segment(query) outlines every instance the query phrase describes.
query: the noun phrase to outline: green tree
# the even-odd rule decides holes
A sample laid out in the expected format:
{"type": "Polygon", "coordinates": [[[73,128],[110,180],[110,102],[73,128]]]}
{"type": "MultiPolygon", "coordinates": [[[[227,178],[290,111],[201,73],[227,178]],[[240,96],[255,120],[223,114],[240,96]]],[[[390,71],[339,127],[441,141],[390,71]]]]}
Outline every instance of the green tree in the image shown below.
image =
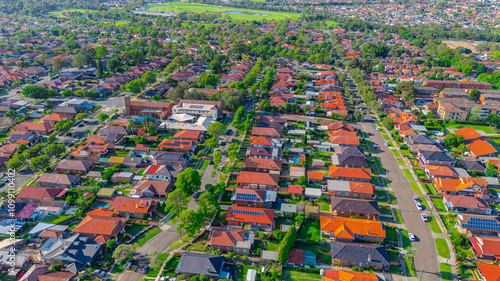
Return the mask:
{"type": "Polygon", "coordinates": [[[480,96],[480,94],[479,90],[475,89],[472,89],[469,94],[469,99],[472,100],[478,100],[480,96]]]}
{"type": "Polygon", "coordinates": [[[291,225],[282,241],[281,239],[280,246],[278,252],[278,263],[280,264],[284,264],[288,261],[289,253],[290,250],[293,246],[297,237],[297,233],[296,230],[295,225],[291,225]]]}
{"type": "Polygon", "coordinates": [[[58,157],[59,156],[63,153],[65,152],[65,148],[64,144],[49,144],[45,149],[45,153],[50,157],[54,156],[58,157]]]}
{"type": "Polygon", "coordinates": [[[470,110],[470,115],[468,120],[471,122],[477,122],[481,120],[482,119],[481,116],[482,111],[480,107],[478,106],[474,107],[470,110]]]}
{"type": "Polygon", "coordinates": [[[78,113],[77,115],[76,113],[75,120],[79,120],[78,121],[83,119],[87,117],[87,113],[78,113]]]}
{"type": "Polygon", "coordinates": [[[73,121],[69,120],[62,120],[58,122],[57,122],[55,126],[54,125],[54,130],[57,132],[64,132],[69,130],[73,125],[74,124],[73,121]]]}
{"type": "Polygon", "coordinates": [[[220,204],[219,206],[218,198],[213,194],[209,192],[205,192],[198,197],[197,205],[199,206],[198,211],[202,216],[206,218],[210,218],[214,216],[220,209],[220,204]]]}
{"type": "Polygon", "coordinates": [[[201,181],[200,174],[195,170],[191,168],[187,168],[178,175],[176,181],[176,190],[180,190],[186,194],[186,195],[190,195],[192,194],[199,189],[201,185],[201,181]]]}
{"type": "Polygon", "coordinates": [[[159,258],[161,254],[161,252],[160,251],[156,249],[151,249],[153,250],[148,251],[147,255],[148,255],[150,262],[151,267],[153,268],[157,268],[161,266],[162,265],[162,261],[159,258]]]}
{"type": "Polygon", "coordinates": [[[116,248],[116,244],[117,244],[115,239],[111,239],[107,241],[106,244],[106,248],[110,249],[114,249],[116,248]]]}
{"type": "Polygon", "coordinates": [[[172,210],[175,210],[178,217],[179,217],[181,211],[187,207],[189,200],[186,194],[180,189],[176,189],[168,194],[168,195],[166,203],[165,211],[168,212],[172,210]]]}
{"type": "Polygon", "coordinates": [[[215,122],[211,124],[208,130],[208,133],[218,139],[221,134],[222,134],[225,129],[224,125],[220,122],[215,122]]]}
{"type": "Polygon", "coordinates": [[[449,133],[443,140],[443,142],[448,146],[454,147],[458,147],[460,144],[464,144],[465,142],[465,138],[464,136],[452,133],[449,133]]]}
{"type": "Polygon", "coordinates": [[[124,261],[135,254],[135,250],[137,249],[137,246],[133,244],[120,244],[114,251],[112,255],[113,259],[114,259],[118,261],[124,261]]]}
{"type": "Polygon", "coordinates": [[[97,46],[96,52],[96,56],[99,58],[103,58],[107,56],[108,55],[108,51],[106,47],[107,46],[102,45],[98,47],[97,46]]]}
{"type": "Polygon", "coordinates": [[[104,113],[100,113],[97,117],[101,123],[104,123],[109,117],[109,115],[104,113]]]}
{"type": "Polygon", "coordinates": [[[147,71],[142,77],[144,84],[153,84],[157,82],[156,74],[155,73],[151,71],[147,71]]]}
{"type": "Polygon", "coordinates": [[[215,167],[216,167],[220,164],[222,157],[222,153],[220,150],[216,152],[213,156],[213,162],[215,167]]]}
{"type": "Polygon", "coordinates": [[[46,89],[45,87],[37,85],[29,85],[25,87],[24,86],[22,93],[23,96],[35,99],[44,99],[44,100],[50,97],[53,91],[52,92],[46,89]]]}
{"type": "Polygon", "coordinates": [[[140,79],[134,79],[128,83],[126,87],[128,91],[132,92],[132,93],[136,94],[140,93],[144,86],[144,82],[140,79]]]}
{"type": "Polygon", "coordinates": [[[97,67],[96,78],[98,78],[98,79],[103,77],[103,67],[101,59],[98,59],[97,63],[97,67]]]}
{"type": "Polygon", "coordinates": [[[212,86],[213,87],[218,85],[220,78],[220,77],[214,74],[210,73],[202,73],[198,78],[198,83],[206,87],[212,86]]]}
{"type": "Polygon", "coordinates": [[[394,128],[394,123],[392,119],[387,117],[384,117],[382,121],[383,125],[390,131],[392,131],[394,128]]]}
{"type": "Polygon", "coordinates": [[[221,63],[217,60],[212,60],[209,65],[212,73],[217,74],[221,73],[223,68],[221,63]]]}
{"type": "Polygon", "coordinates": [[[486,119],[487,119],[488,122],[494,125],[498,125],[500,123],[500,119],[498,115],[499,114],[492,113],[488,115],[486,119]]]}
{"type": "Polygon", "coordinates": [[[298,185],[305,186],[307,185],[308,181],[306,176],[303,176],[299,177],[297,184],[298,182],[298,185]]]}
{"type": "Polygon", "coordinates": [[[187,210],[184,210],[180,213],[179,218],[180,223],[177,227],[177,232],[180,233],[182,229],[186,231],[189,235],[194,236],[200,229],[203,223],[203,220],[201,216],[193,210],[189,209],[185,209],[187,210]]]}
{"type": "Polygon", "coordinates": [[[17,153],[12,156],[12,158],[8,161],[7,165],[9,169],[13,169],[15,170],[21,167],[24,163],[24,158],[21,154],[17,153]]]}
{"type": "Polygon", "coordinates": [[[15,117],[16,117],[17,113],[15,110],[8,110],[4,115],[4,116],[9,118],[12,119],[15,117]]]}
{"type": "Polygon", "coordinates": [[[68,65],[68,61],[65,59],[61,57],[57,57],[52,60],[53,71],[56,72],[61,71],[62,69],[68,65]]]}
{"type": "Polygon", "coordinates": [[[162,98],[158,95],[153,95],[152,98],[152,100],[157,101],[158,101],[162,98]]]}
{"type": "Polygon", "coordinates": [[[18,148],[19,152],[22,152],[26,150],[27,149],[28,149],[27,145],[25,144],[19,144],[17,148],[18,148]]]}
{"type": "Polygon", "coordinates": [[[54,264],[50,266],[49,269],[51,271],[61,271],[61,265],[59,264],[54,264]]]}
{"type": "Polygon", "coordinates": [[[35,171],[48,166],[50,162],[50,160],[48,156],[46,155],[41,155],[30,159],[30,168],[35,171]]]}

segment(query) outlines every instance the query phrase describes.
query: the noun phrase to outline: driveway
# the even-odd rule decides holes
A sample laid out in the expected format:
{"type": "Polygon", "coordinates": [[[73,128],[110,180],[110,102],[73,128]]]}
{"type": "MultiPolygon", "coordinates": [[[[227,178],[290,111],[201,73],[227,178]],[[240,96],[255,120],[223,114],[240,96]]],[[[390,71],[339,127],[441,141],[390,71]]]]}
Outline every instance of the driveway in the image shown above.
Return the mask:
{"type": "Polygon", "coordinates": [[[378,145],[379,150],[372,155],[379,157],[383,166],[388,169],[387,177],[390,183],[400,209],[406,228],[409,233],[414,233],[418,242],[413,242],[412,247],[416,249],[415,263],[419,280],[439,281],[441,280],[436,251],[435,242],[428,224],[422,221],[420,214],[413,201],[412,197],[414,193],[396,159],[388,147],[384,146],[385,142],[380,132],[376,130],[376,124],[374,123],[371,115],[367,114],[361,128],[369,134],[369,140],[378,145]]]}
{"type": "Polygon", "coordinates": [[[135,261],[133,266],[137,266],[136,271],[124,271],[117,279],[117,281],[139,281],[146,276],[141,272],[146,264],[150,264],[149,258],[146,254],[151,250],[157,250],[161,252],[166,252],[169,248],[169,246],[176,242],[181,238],[180,234],[176,232],[176,223],[172,226],[164,225],[160,226],[161,232],[149,240],[142,246],[136,250],[136,254],[134,256],[135,261]]]}

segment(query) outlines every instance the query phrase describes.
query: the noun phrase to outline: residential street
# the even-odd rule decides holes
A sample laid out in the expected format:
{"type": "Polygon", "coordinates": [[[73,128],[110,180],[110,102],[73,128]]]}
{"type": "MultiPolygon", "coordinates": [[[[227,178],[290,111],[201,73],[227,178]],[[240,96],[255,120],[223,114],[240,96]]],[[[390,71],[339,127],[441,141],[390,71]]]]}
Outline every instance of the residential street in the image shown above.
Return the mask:
{"type": "Polygon", "coordinates": [[[389,148],[384,145],[386,141],[383,138],[380,132],[376,130],[376,124],[374,123],[371,115],[367,114],[362,125],[364,131],[368,133],[370,141],[378,145],[379,149],[374,155],[379,157],[384,168],[389,170],[387,176],[398,203],[407,231],[415,234],[417,241],[412,243],[412,247],[416,249],[415,263],[419,280],[437,281],[441,280],[434,239],[427,223],[423,222],[420,216],[421,212],[416,207],[412,198],[414,194],[410,185],[398,163],[389,148]]]}

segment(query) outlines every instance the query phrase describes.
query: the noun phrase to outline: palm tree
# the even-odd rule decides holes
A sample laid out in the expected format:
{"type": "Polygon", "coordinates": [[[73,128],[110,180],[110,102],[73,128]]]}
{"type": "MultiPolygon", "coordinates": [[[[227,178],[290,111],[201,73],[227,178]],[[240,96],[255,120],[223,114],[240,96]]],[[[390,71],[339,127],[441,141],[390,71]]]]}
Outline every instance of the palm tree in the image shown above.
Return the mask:
{"type": "Polygon", "coordinates": [[[129,119],[128,122],[126,129],[131,133],[133,133],[139,126],[139,125],[136,119],[129,119]]]}

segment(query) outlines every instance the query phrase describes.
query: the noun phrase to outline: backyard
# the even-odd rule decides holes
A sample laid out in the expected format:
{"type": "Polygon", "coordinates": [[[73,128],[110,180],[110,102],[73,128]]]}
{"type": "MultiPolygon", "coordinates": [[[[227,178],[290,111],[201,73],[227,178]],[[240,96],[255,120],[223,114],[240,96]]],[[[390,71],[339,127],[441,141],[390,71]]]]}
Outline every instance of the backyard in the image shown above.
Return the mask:
{"type": "Polygon", "coordinates": [[[310,242],[318,242],[320,241],[321,235],[320,220],[318,219],[309,219],[305,221],[304,221],[298,232],[298,239],[303,239],[310,242]]]}
{"type": "Polygon", "coordinates": [[[283,280],[290,280],[295,281],[300,280],[298,281],[313,280],[320,280],[322,279],[320,274],[313,273],[309,273],[297,271],[294,271],[286,269],[287,270],[283,270],[283,280]]]}

